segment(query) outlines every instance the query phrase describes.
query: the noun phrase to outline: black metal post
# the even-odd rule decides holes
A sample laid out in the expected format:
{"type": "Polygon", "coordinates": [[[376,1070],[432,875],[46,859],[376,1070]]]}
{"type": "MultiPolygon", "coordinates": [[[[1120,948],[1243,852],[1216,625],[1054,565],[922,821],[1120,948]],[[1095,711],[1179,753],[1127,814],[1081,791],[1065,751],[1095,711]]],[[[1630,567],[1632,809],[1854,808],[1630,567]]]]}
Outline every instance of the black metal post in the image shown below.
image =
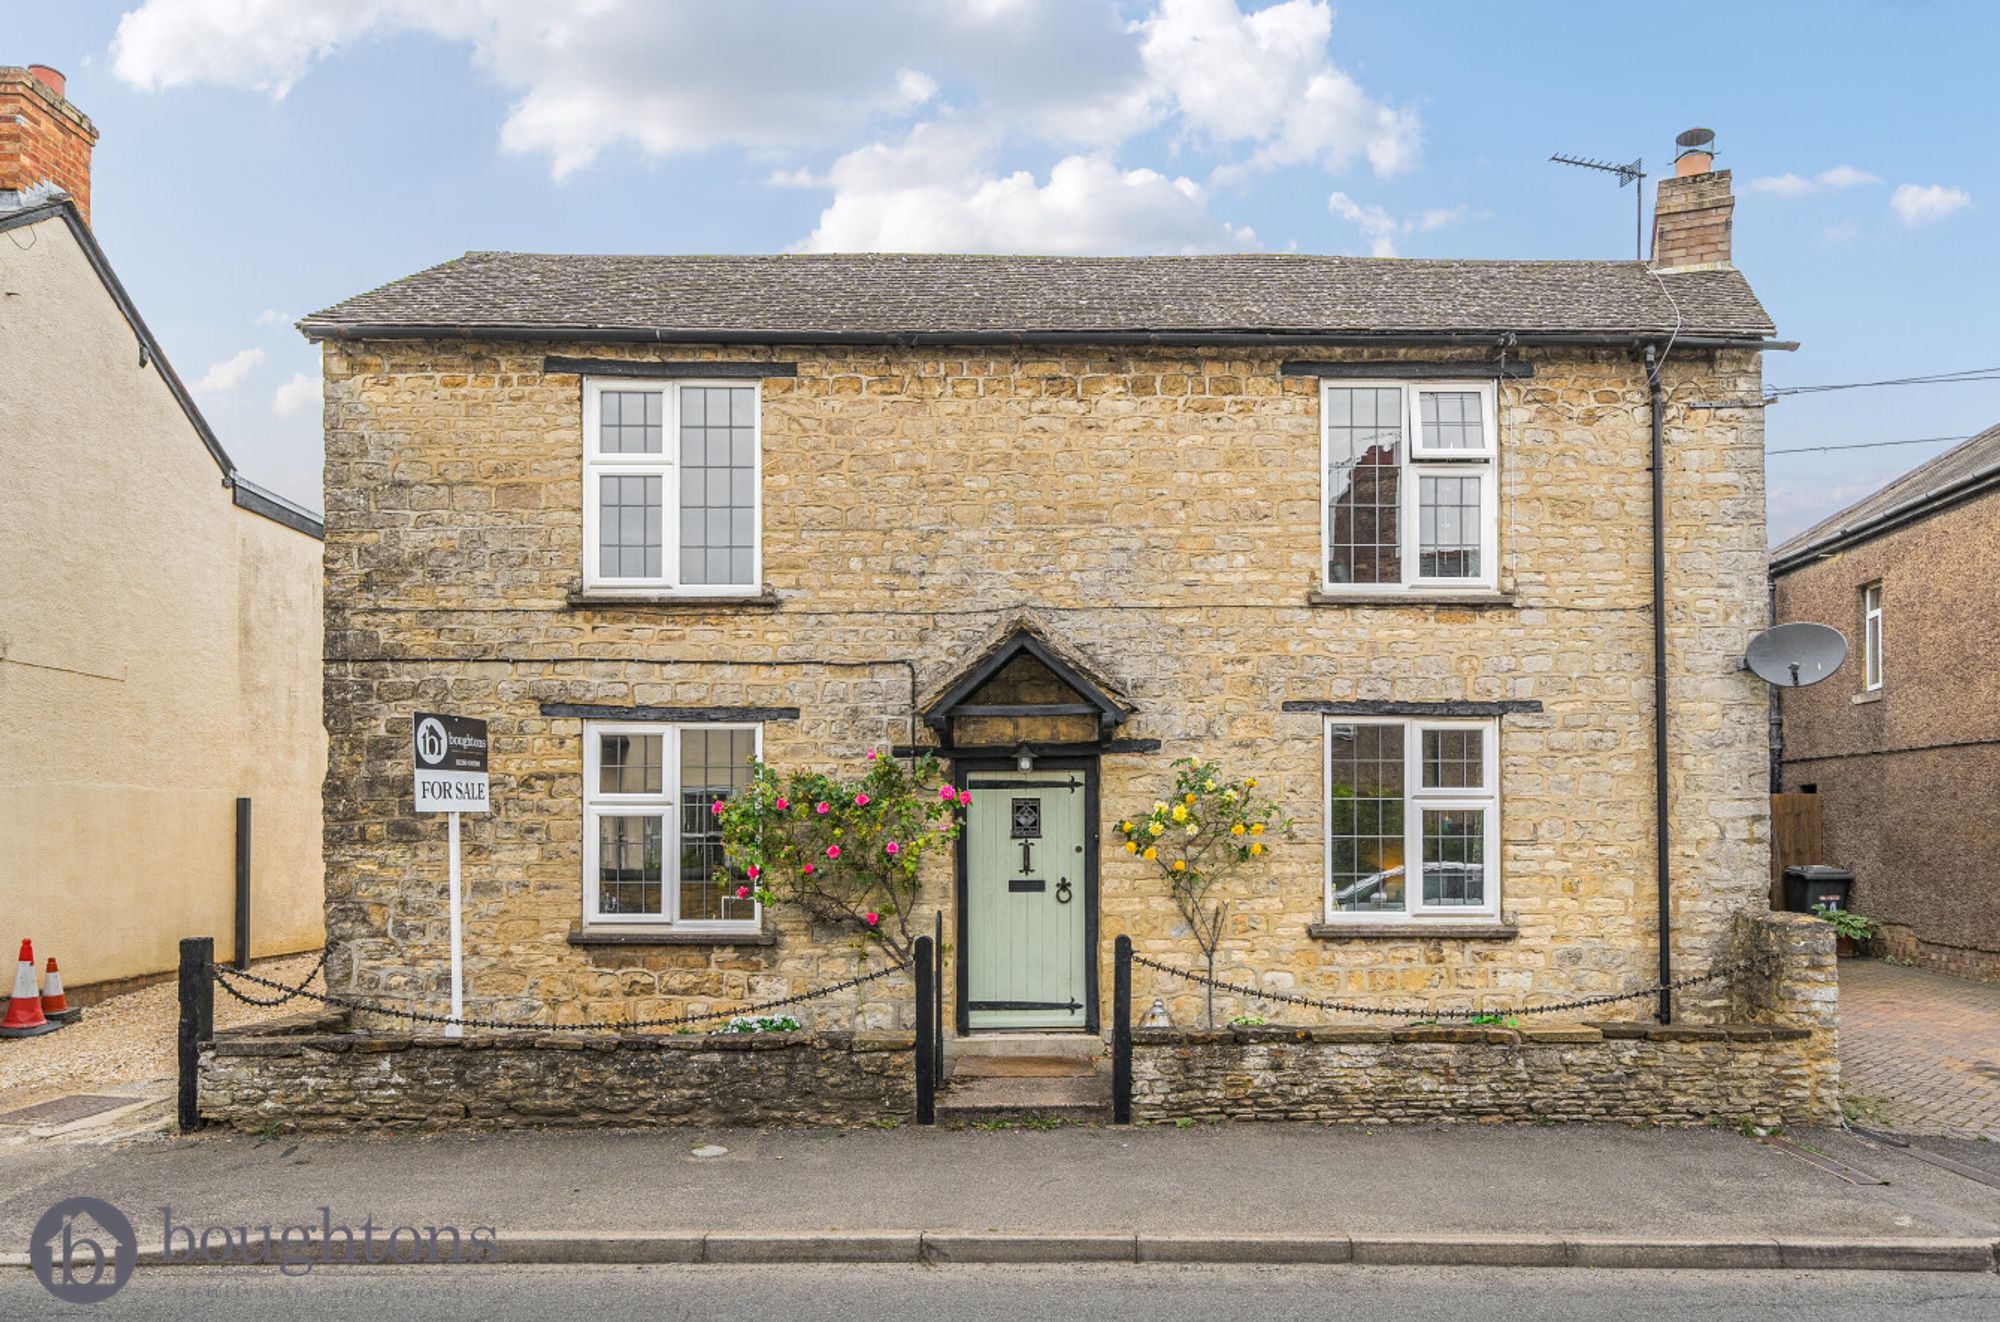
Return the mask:
{"type": "Polygon", "coordinates": [[[178,1127],[185,1132],[200,1127],[198,1100],[198,1072],[200,1047],[213,1037],[213,988],[211,968],[214,955],[214,938],[184,938],[180,943],[178,1046],[178,1127]]]}
{"type": "Polygon", "coordinates": [[[252,800],[248,797],[238,797],[236,801],[235,862],[235,967],[242,972],[250,969],[251,854],[252,800]]]}
{"type": "Polygon", "coordinates": [[[1132,1088],[1131,985],[1133,947],[1129,935],[1120,934],[1115,940],[1112,1058],[1112,1090],[1113,1124],[1130,1124],[1132,1088]]]}
{"type": "Polygon", "coordinates": [[[944,1067],[944,962],[943,915],[941,909],[934,914],[935,967],[934,992],[935,1001],[934,1032],[935,1043],[933,1060],[938,1081],[942,1083],[944,1067]]]}
{"type": "Polygon", "coordinates": [[[936,1062],[935,1016],[935,946],[932,937],[920,936],[915,941],[914,959],[916,1014],[916,1123],[929,1126],[935,1122],[936,1062]]]}

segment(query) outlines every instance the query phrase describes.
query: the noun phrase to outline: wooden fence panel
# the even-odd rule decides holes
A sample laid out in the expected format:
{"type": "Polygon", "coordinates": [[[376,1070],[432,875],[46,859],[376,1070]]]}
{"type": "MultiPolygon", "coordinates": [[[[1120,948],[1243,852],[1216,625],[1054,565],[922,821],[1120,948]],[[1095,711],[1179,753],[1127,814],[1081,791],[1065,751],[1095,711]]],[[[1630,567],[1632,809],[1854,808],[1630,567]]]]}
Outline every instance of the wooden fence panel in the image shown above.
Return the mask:
{"type": "Polygon", "coordinates": [[[1822,863],[1822,820],[1820,798],[1817,794],[1780,793],[1772,795],[1771,906],[1775,911],[1783,908],[1783,871],[1790,866],[1822,863]]]}

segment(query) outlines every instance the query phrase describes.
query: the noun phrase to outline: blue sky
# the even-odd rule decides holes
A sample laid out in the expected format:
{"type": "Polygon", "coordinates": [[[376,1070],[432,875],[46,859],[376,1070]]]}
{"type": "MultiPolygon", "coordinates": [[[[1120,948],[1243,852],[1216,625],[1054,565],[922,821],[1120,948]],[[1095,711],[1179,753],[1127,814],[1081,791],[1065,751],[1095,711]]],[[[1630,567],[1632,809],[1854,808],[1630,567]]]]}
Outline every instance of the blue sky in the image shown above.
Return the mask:
{"type": "MultiPolygon", "coordinates": [[[[126,283],[241,467],[255,479],[318,507],[317,354],[289,326],[297,316],[469,249],[707,252],[859,247],[1121,252],[1271,249],[1463,257],[1630,257],[1634,200],[1608,177],[1546,163],[1553,150],[1669,168],[1675,132],[1711,126],[1738,193],[1734,255],[1799,353],[1770,356],[1766,379],[1777,386],[1866,380],[2000,364],[2000,304],[1994,279],[2000,180],[1989,89],[2000,7],[1982,3],[1602,5],[1192,0],[737,0],[730,6],[625,0],[80,0],[59,5],[5,0],[0,62],[55,64],[101,132],[93,173],[94,226],[126,283]]],[[[1965,435],[2000,421],[2000,381],[1789,398],[1767,415],[1770,449],[1965,435]]],[[[1784,537],[1947,447],[1939,443],[1771,456],[1771,532],[1784,537]]]]}

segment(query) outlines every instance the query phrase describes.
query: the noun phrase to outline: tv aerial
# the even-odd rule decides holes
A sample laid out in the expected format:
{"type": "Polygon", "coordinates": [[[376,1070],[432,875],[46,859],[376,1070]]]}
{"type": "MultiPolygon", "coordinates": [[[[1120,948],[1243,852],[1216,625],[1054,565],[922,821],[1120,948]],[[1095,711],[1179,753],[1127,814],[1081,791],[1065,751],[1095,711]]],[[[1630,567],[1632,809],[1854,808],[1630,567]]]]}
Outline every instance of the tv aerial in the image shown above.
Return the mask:
{"type": "Polygon", "coordinates": [[[1834,673],[1844,661],[1849,650],[1847,641],[1838,629],[1823,624],[1807,622],[1793,622],[1766,629],[1750,641],[1741,665],[1776,687],[1803,687],[1819,682],[1834,673]]]}
{"type": "MultiPolygon", "coordinates": [[[[1552,153],[1550,161],[1608,173],[1616,176],[1620,187],[1641,183],[1647,177],[1643,169],[1643,158],[1636,159],[1629,164],[1621,165],[1592,158],[1552,153]]],[[[1638,187],[1635,191],[1635,259],[1644,260],[1644,189],[1638,187]]]]}

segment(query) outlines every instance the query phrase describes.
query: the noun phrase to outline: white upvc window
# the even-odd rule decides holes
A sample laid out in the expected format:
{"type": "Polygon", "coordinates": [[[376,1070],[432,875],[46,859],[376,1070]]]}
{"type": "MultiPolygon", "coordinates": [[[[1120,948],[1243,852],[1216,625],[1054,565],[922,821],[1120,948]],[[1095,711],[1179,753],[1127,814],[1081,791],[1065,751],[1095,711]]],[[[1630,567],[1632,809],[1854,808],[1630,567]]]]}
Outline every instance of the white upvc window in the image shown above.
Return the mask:
{"type": "Polygon", "coordinates": [[[1497,414],[1495,385],[1489,381],[1359,381],[1340,379],[1322,383],[1322,578],[1326,591],[1395,594],[1413,589],[1492,588],[1497,585],[1497,414]]]}
{"type": "Polygon", "coordinates": [[[761,747],[761,726],[752,724],[680,725],[657,722],[585,722],[583,887],[585,926],[646,924],[698,930],[755,931],[762,919],[755,897],[738,897],[736,889],[749,883],[726,864],[713,804],[745,787],[761,747]]]}
{"type": "Polygon", "coordinates": [[[1862,593],[1863,615],[1863,669],[1864,691],[1872,692],[1882,689],[1884,681],[1883,650],[1883,584],[1878,582],[1865,586],[1862,593]]]}
{"type": "Polygon", "coordinates": [[[1394,720],[1327,717],[1325,729],[1326,911],[1328,922],[1497,918],[1499,913],[1498,722],[1491,720],[1394,720]]]}
{"type": "Polygon", "coordinates": [[[586,589],[647,591],[689,596],[739,596],[761,592],[761,390],[758,381],[653,381],[641,379],[593,378],[584,380],[584,585],[586,589]]]}

